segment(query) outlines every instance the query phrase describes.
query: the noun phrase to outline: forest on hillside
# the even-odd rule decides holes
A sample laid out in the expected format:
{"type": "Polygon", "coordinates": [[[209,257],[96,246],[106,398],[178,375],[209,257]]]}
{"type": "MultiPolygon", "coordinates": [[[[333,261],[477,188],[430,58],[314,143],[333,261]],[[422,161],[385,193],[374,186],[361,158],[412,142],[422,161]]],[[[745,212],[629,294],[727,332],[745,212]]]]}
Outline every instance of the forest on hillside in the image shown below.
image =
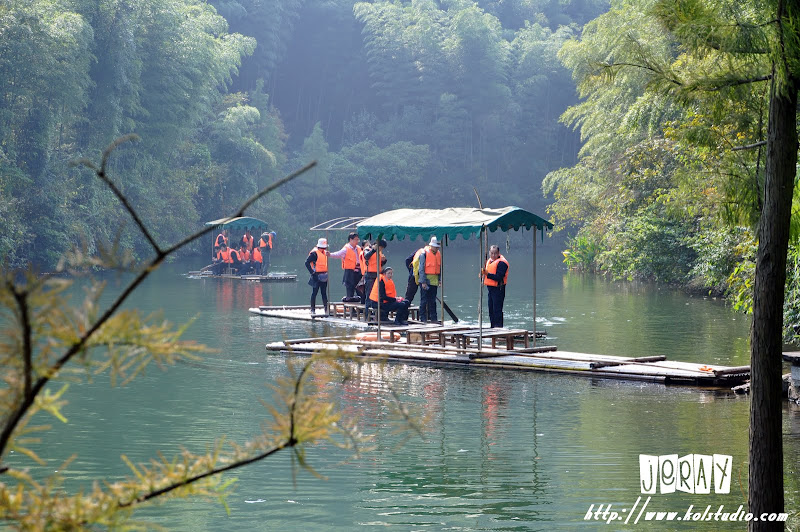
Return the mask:
{"type": "Polygon", "coordinates": [[[578,101],[573,80],[556,56],[563,43],[608,7],[604,0],[516,0],[315,1],[293,0],[11,0],[0,3],[0,255],[14,266],[29,261],[50,268],[69,247],[85,243],[90,251],[115,239],[141,257],[149,250],[109,191],[88,170],[68,165],[79,157],[98,161],[103,149],[122,134],[135,133],[141,140],[118,147],[110,162],[110,175],[160,240],[170,242],[230,212],[253,193],[314,159],[318,167],[257,204],[248,214],[268,221],[284,246],[300,245],[311,225],[338,216],[368,215],[398,207],[475,206],[474,186],[487,206],[514,204],[542,212],[546,207],[540,185],[546,173],[576,161],[578,136],[558,120],[564,109],[578,101]]]}

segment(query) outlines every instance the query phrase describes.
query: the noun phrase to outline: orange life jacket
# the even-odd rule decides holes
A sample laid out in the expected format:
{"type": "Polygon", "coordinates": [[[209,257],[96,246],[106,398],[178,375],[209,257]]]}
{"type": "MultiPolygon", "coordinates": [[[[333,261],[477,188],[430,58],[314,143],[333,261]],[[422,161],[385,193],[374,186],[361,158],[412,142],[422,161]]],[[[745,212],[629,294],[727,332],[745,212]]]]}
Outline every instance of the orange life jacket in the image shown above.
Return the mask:
{"type": "Polygon", "coordinates": [[[226,250],[224,251],[220,251],[218,255],[218,257],[222,259],[223,262],[228,263],[232,263],[233,261],[231,256],[231,252],[230,248],[226,248],[226,250]]]}
{"type": "Polygon", "coordinates": [[[252,234],[248,239],[247,235],[243,235],[242,237],[242,241],[246,246],[248,251],[252,250],[253,248],[253,239],[254,241],[252,234]]]}
{"type": "Polygon", "coordinates": [[[357,264],[358,259],[363,257],[363,253],[360,246],[358,244],[354,250],[349,244],[345,246],[346,252],[344,259],[342,261],[342,269],[347,270],[355,270],[357,264]]]}
{"type": "Polygon", "coordinates": [[[262,263],[264,261],[263,260],[260,248],[256,247],[253,251],[253,260],[256,262],[262,263]]]}
{"type": "Polygon", "coordinates": [[[240,258],[242,260],[246,262],[251,260],[251,255],[249,250],[245,249],[245,251],[243,252],[239,252],[240,258]]]}
{"type": "Polygon", "coordinates": [[[316,247],[311,250],[309,254],[316,253],[317,258],[316,262],[313,262],[314,266],[313,268],[316,273],[328,273],[328,258],[324,250],[320,250],[316,247]]]}
{"type": "Polygon", "coordinates": [[[263,237],[260,239],[259,244],[260,247],[266,247],[270,249],[270,250],[273,248],[272,235],[268,233],[268,238],[266,242],[263,237]]]}
{"type": "MultiPolygon", "coordinates": [[[[486,267],[485,267],[487,274],[496,274],[498,265],[500,262],[504,262],[507,267],[503,280],[504,286],[507,282],[508,274],[508,270],[509,266],[507,261],[504,256],[500,255],[499,259],[493,260],[491,259],[487,260],[486,267]]],[[[498,282],[489,278],[488,275],[484,278],[484,284],[487,286],[499,286],[498,282]]]]}
{"type": "Polygon", "coordinates": [[[228,241],[228,240],[223,233],[220,233],[216,238],[215,245],[220,246],[224,243],[227,247],[228,241]]]}
{"type": "Polygon", "coordinates": [[[377,259],[379,252],[383,257],[383,253],[378,250],[376,250],[370,257],[366,262],[367,264],[366,272],[373,273],[378,273],[377,263],[377,259]]]}
{"type": "Polygon", "coordinates": [[[431,251],[429,246],[427,246],[423,249],[425,249],[425,275],[439,275],[441,272],[441,253],[440,251],[435,254],[431,251]]]}
{"type": "Polygon", "coordinates": [[[234,260],[234,257],[240,261],[241,261],[241,257],[238,251],[234,249],[230,249],[229,253],[231,261],[230,259],[231,264],[234,260]]]}
{"type": "Polygon", "coordinates": [[[393,280],[387,279],[384,274],[381,274],[379,279],[373,285],[370,295],[370,300],[377,302],[379,297],[380,291],[380,282],[384,282],[386,295],[388,299],[396,299],[396,288],[393,280]]]}

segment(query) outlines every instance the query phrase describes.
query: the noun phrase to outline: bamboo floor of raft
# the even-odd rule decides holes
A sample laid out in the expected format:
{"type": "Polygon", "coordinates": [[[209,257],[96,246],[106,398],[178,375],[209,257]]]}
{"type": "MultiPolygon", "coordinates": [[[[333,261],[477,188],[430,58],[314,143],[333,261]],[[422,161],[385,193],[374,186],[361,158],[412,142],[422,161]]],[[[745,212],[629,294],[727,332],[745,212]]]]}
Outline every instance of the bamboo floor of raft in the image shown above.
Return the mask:
{"type": "MultiPolygon", "coordinates": [[[[308,355],[321,350],[337,350],[369,359],[383,359],[408,363],[535,371],[544,371],[604,378],[654,382],[672,385],[683,385],[713,388],[725,387],[730,388],[748,380],[750,375],[750,367],[733,367],[666,360],[665,356],[648,356],[635,358],[561,351],[554,346],[543,346],[527,348],[499,349],[484,347],[479,351],[476,346],[465,348],[448,345],[409,344],[405,337],[393,342],[360,341],[351,336],[288,340],[266,344],[266,350],[273,352],[308,355]]],[[[419,326],[396,328],[382,326],[382,336],[391,333],[407,335],[425,327],[419,326]]]]}
{"type": "Polygon", "coordinates": [[[243,275],[227,274],[215,275],[208,271],[191,271],[186,274],[188,278],[210,278],[229,279],[256,282],[296,282],[297,278],[297,274],[277,273],[270,273],[266,275],[247,274],[243,275]]]}

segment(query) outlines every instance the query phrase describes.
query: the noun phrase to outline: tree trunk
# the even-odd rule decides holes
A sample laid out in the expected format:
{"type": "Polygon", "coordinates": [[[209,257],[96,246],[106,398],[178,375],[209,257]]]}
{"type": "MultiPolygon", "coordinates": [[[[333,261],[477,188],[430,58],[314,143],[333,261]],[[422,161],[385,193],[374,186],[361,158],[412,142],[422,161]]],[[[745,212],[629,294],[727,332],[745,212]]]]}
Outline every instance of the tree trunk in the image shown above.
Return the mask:
{"type": "MultiPolygon", "coordinates": [[[[791,208],[798,150],[796,115],[798,81],[791,76],[782,83],[775,80],[775,71],[770,103],[763,207],[758,228],[758,245],[754,291],[753,322],[751,330],[751,390],[749,448],[749,510],[756,519],[763,513],[783,512],[782,385],[782,334],[784,291],[791,208]]],[[[783,523],[762,521],[749,521],[749,531],[783,530],[783,523]]]]}

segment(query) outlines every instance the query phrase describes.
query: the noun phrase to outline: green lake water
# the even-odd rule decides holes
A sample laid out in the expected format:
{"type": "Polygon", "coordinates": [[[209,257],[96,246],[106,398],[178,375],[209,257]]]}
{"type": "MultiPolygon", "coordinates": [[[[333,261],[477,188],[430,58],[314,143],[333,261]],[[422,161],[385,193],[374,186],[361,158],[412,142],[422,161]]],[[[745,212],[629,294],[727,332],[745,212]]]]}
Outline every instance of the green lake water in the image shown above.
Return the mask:
{"type": "MultiPolygon", "coordinates": [[[[732,456],[730,494],[653,494],[646,510],[701,513],[708,506],[730,512],[746,504],[748,397],[719,391],[534,372],[365,364],[356,369],[355,378],[331,392],[340,399],[346,416],[357,418],[363,431],[375,434],[374,450],[356,459],[328,444],[309,448],[308,460],[325,480],[294,468],[288,451],[235,473],[238,482],[229,500],[230,516],[220,504],[201,499],[169,502],[144,509],[137,516],[174,530],[199,531],[238,530],[625,530],[674,529],[745,530],[745,523],[677,521],[656,523],[623,521],[640,496],[639,510],[646,497],[640,490],[639,455],[719,454],[732,456]],[[399,446],[389,415],[389,383],[409,403],[430,412],[423,438],[415,437],[399,446]],[[609,524],[586,513],[602,504],[623,517],[609,524]]],[[[273,253],[273,270],[298,273],[298,283],[258,283],[213,279],[188,279],[184,273],[203,264],[172,264],[158,270],[129,303],[145,311],[163,309],[164,317],[177,324],[196,318],[186,336],[220,350],[199,361],[161,370],[154,366],[127,386],[110,387],[106,376],[69,388],[68,425],[53,427],[43,451],[54,469],[74,452],[78,455],[65,474],[69,486],[89,485],[96,478],[116,479],[128,473],[120,454],[142,463],[160,452],[170,455],[182,447],[203,452],[219,434],[240,443],[258,433],[266,412],[259,400],[270,398],[269,384],[286,371],[285,356],[264,351],[265,342],[347,332],[327,325],[262,317],[248,313],[249,306],[309,303],[303,257],[273,253]]],[[[748,364],[748,320],[718,299],[691,296],[646,284],[613,282],[564,270],[556,247],[544,245],[538,253],[537,328],[547,330],[549,342],[565,350],[625,356],[665,355],[672,360],[739,365],[748,364]]],[[[445,299],[462,321],[477,322],[479,255],[472,241],[445,249],[445,299]]],[[[505,307],[506,326],[531,328],[531,252],[520,247],[503,252],[512,265],[505,307]]],[[[787,405],[784,414],[786,510],[797,512],[799,497],[800,415],[787,405]]],[[[415,244],[389,242],[388,254],[401,294],[405,284],[402,261],[415,244]]],[[[331,284],[332,299],[340,299],[344,292],[335,268],[331,284]]],[[[111,280],[108,293],[119,289],[111,280]]]]}

